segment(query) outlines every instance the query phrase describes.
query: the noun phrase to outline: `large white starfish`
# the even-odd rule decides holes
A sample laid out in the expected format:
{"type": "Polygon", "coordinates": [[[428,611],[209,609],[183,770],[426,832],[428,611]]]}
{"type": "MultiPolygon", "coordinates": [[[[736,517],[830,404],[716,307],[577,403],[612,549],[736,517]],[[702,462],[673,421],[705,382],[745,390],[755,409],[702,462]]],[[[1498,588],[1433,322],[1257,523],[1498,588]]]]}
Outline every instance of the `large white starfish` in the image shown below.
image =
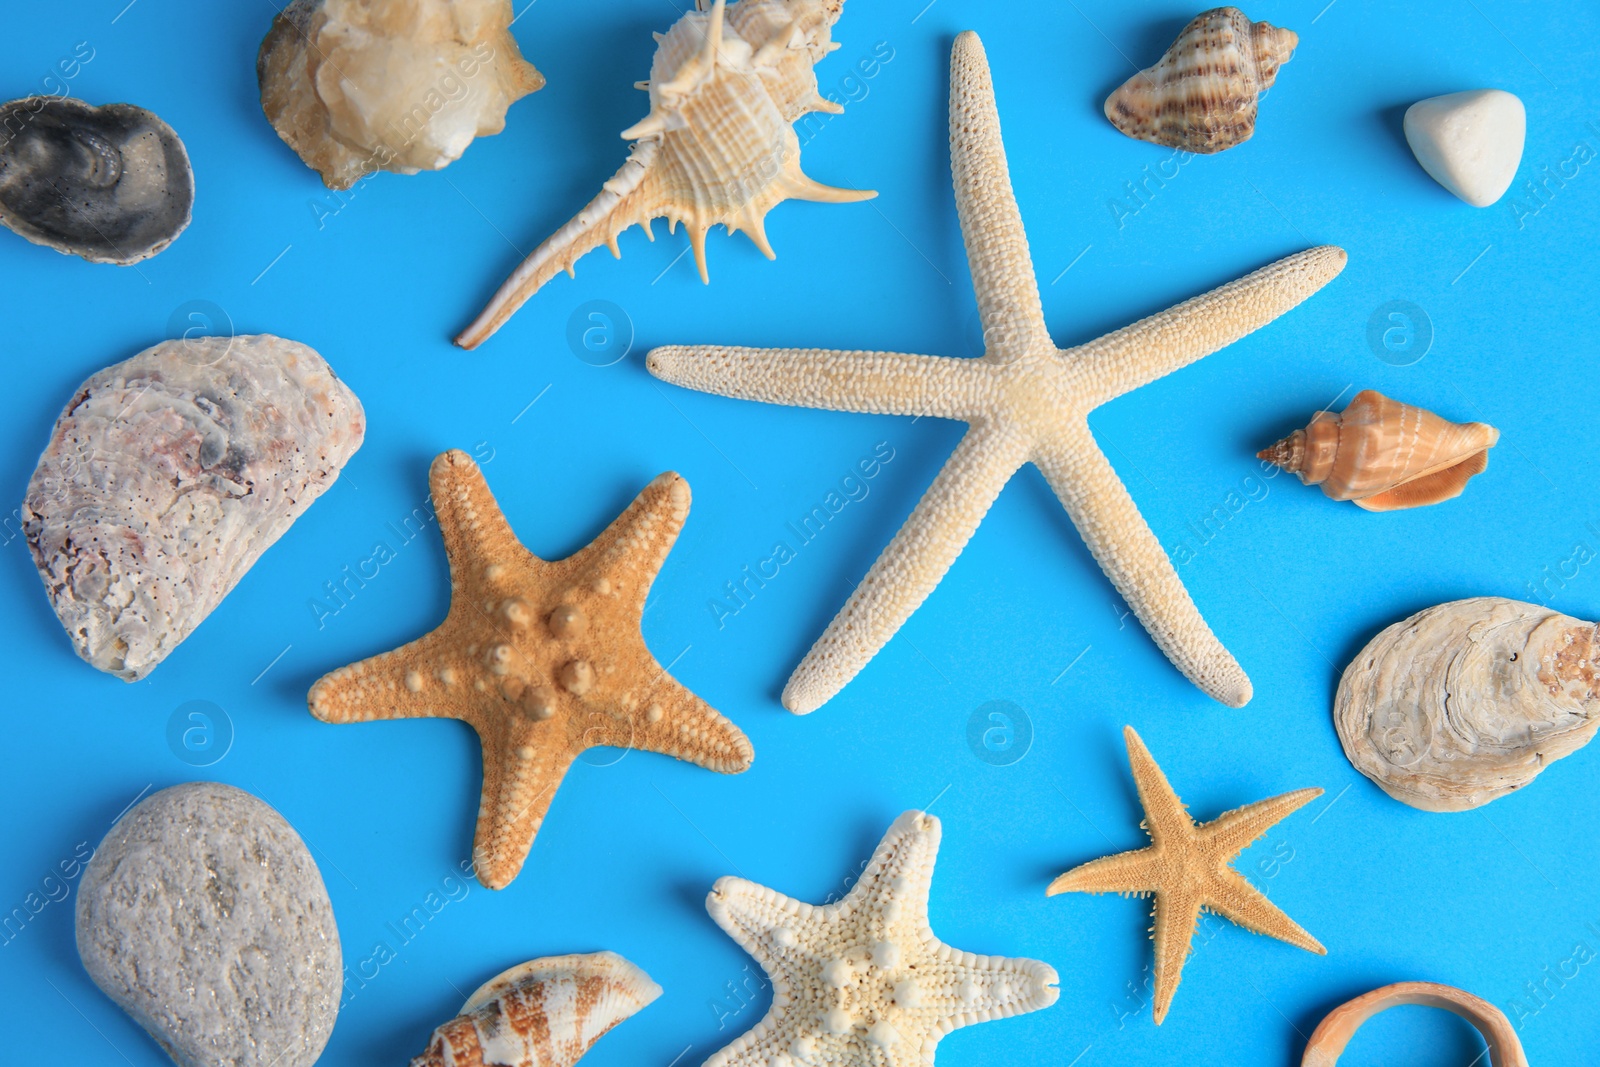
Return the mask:
{"type": "Polygon", "coordinates": [[[806,714],[828,701],[863,668],[937,585],[1013,473],[1030,461],[1041,470],[1103,570],[1166,656],[1203,691],[1229,706],[1242,706],[1252,696],[1249,679],[1202,619],[1162,548],[1093,438],[1086,417],[1098,406],[1193,362],[1260,328],[1313,294],[1342,270],[1347,254],[1332,245],[1310,249],[1087,344],[1058,350],[1049,337],[1024,230],[1011,187],[987,60],[979,38],[970,31],[956,37],[951,64],[950,143],[955,197],[986,341],[984,356],[968,359],[877,352],[689,346],[660,347],[649,353],[647,366],[658,378],[691,388],[744,399],[857,412],[944,417],[968,422],[971,428],[905,523],[788,681],[782,701],[793,712],[806,714]]]}
{"type": "Polygon", "coordinates": [[[858,881],[840,902],[824,906],[808,905],[741,878],[719,878],[706,903],[712,918],[758,961],[772,982],[772,1006],[760,1023],[708,1059],[703,1067],[803,1067],[826,1064],[842,1067],[904,1067],[933,1064],[937,1042],[952,1029],[1048,1007],[1057,1000],[1057,974],[1051,966],[1032,959],[974,955],[939,942],[928,924],[927,905],[940,838],[940,821],[921,811],[908,811],[892,824],[858,881]]]}

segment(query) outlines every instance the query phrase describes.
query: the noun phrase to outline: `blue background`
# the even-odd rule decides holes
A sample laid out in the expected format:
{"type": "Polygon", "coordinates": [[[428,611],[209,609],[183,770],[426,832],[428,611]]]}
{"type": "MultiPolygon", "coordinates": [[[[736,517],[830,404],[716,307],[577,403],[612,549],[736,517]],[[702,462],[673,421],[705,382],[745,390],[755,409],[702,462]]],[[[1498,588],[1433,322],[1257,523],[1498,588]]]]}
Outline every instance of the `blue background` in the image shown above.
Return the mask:
{"type": "MultiPolygon", "coordinates": [[[[1598,750],[1577,752],[1520,793],[1464,815],[1423,814],[1388,798],[1347,764],[1328,714],[1340,669],[1379,628],[1427,605],[1473,594],[1539,599],[1581,617],[1600,613],[1599,527],[1592,495],[1600,163],[1532,197],[1523,184],[1600,145],[1595,6],[1490,0],[1258,2],[1248,12],[1302,34],[1248,144],[1128,193],[1173,154],[1114,132],[1098,111],[1109,89],[1157,56],[1193,10],[1182,4],[850,0],[819,75],[824,92],[851,103],[805,146],[804,165],[818,180],[880,190],[870,204],[782,204],[768,219],[777,263],[720,230],[708,240],[712,285],[699,284],[683,232],[649,243],[635,230],[538,294],[499,336],[472,354],[448,344],[523,253],[577,211],[626,156],[617,132],[643,115],[652,37],[675,19],[679,0],[539,0],[514,26],[526,54],[550,80],[446,172],[376,178],[337,198],[277,138],[260,113],[253,61],[275,4],[101,0],[11,6],[0,42],[0,95],[36,93],[80,41],[94,49],[69,91],[94,103],[128,100],[158,111],[187,141],[199,186],[192,226],[167,252],[134,268],[94,265],[0,234],[9,416],[0,422],[0,604],[8,696],[0,811],[0,908],[10,912],[144,790],[209,777],[250,789],[279,809],[311,845],[333,899],[352,978],[324,1064],[402,1063],[484,978],[535,955],[614,948],[648,969],[667,993],[595,1047],[589,1064],[696,1064],[758,1019],[768,1000],[759,970],[706,916],[701,901],[716,876],[737,872],[809,901],[840,893],[897,813],[931,804],[946,832],[931,905],[935,932],[961,949],[1045,958],[1062,973],[1054,1009],[953,1034],[940,1050],[944,1067],[1032,1059],[1053,1064],[1294,1064],[1318,1019],[1345,998],[1397,979],[1463,985],[1515,1014],[1533,1064],[1576,1063],[1600,1038],[1600,964],[1590,963],[1538,1005],[1524,989],[1600,938],[1598,750]],[[946,108],[948,46],[967,27],[988,45],[1015,183],[1056,340],[1081,342],[1312,244],[1344,245],[1350,266],[1317,297],[1252,337],[1097,411],[1091,424],[1164,546],[1194,552],[1180,572],[1205,616],[1254,679],[1256,699],[1241,711],[1213,704],[1176,673],[1122,608],[1035,470],[1019,473],[936,593],[853,684],[813,717],[792,718],[775,701],[785,677],[917,500],[963,431],[954,423],[773,408],[691,393],[650,379],[641,360],[650,344],[691,341],[880,348],[976,356],[979,332],[948,179],[946,108]],[[694,509],[643,621],[654,654],[752,736],[755,768],[731,779],[652,755],[597,751],[570,773],[520,879],[503,893],[457,883],[478,803],[479,749],[466,726],[441,720],[329,727],[305,712],[305,690],[323,672],[422,634],[448,606],[444,553],[431,528],[320,626],[312,602],[425,499],[428,459],[449,446],[479,450],[488,479],[527,546],[550,558],[581,548],[658,471],[678,469],[693,485],[694,509]],[[60,407],[87,375],[159,341],[192,301],[208,302],[217,330],[281,333],[320,350],[366,405],[367,442],[337,482],[152,677],[131,687],[78,662],[43,597],[13,511],[60,407]],[[1119,731],[1134,723],[1197,817],[1303,785],[1328,791],[1240,859],[1239,867],[1330,949],[1323,959],[1219,923],[1203,929],[1170,1016],[1157,1030],[1137,991],[1148,976],[1147,903],[1042,893],[1051,876],[1082,861],[1144,843],[1119,731]],[[1503,432],[1487,472],[1444,506],[1376,516],[1259,469],[1252,452],[1364,386],[1503,432]],[[1420,171],[1399,132],[1403,106],[1425,96],[1489,85],[1526,102],[1529,138],[1517,185],[1492,209],[1467,208],[1420,171]],[[797,559],[721,626],[709,604],[882,441],[895,458],[797,559]],[[637,336],[627,359],[597,368],[568,347],[568,319],[595,298],[618,304],[637,336]],[[1032,749],[1008,767],[981,761],[967,743],[968,718],[992,700],[1012,701],[1032,723],[1032,749]],[[234,737],[214,767],[192,768],[168,744],[169,719],[197,699],[220,707],[234,737]],[[1420,306],[1433,334],[1424,358],[1401,368],[1368,345],[1368,318],[1392,299],[1420,306]],[[388,926],[452,886],[457,897],[404,946],[388,926]],[[1205,536],[1196,525],[1232,495],[1237,512],[1205,536]],[[893,59],[852,81],[882,41],[893,59]]],[[[9,1019],[7,1059],[160,1064],[160,1051],[89,982],[73,951],[73,898],[50,904],[0,950],[0,1011],[9,1019]]],[[[1453,1016],[1404,1008],[1363,1030],[1346,1063],[1467,1064],[1479,1049],[1453,1016]]]]}

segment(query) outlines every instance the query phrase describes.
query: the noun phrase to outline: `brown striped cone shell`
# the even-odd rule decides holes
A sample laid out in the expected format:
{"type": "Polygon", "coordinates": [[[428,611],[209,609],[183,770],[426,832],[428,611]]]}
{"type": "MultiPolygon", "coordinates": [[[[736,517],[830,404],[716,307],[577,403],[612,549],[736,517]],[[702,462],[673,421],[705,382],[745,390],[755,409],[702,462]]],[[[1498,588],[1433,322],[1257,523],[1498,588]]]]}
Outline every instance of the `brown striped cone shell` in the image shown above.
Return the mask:
{"type": "Polygon", "coordinates": [[[1364,389],[1342,413],[1318,412],[1309,424],[1256,455],[1298,476],[1304,484],[1317,485],[1332,499],[1352,501],[1368,511],[1388,511],[1433,504],[1459,496],[1468,480],[1487,468],[1487,450],[1498,441],[1498,430],[1484,423],[1453,423],[1425,410],[1364,389]]]}
{"type": "Polygon", "coordinates": [[[604,244],[620,259],[617,237],[626,229],[639,224],[653,241],[652,219],[667,218],[670,233],[681,223],[687,230],[702,281],[708,281],[704,237],[714,225],[745,232],[767,259],[776,258],[764,231],[764,216],[787,198],[840,203],[872,198],[875,192],[828,187],[803,174],[800,165],[800,141],[792,123],[810,112],[842,113],[843,107],[820,96],[814,65],[838,47],[830,37],[845,0],[717,0],[712,4],[697,0],[697,9],[685,13],[665,34],[660,34],[648,81],[638,85],[650,92],[650,114],[621,134],[634,143],[629,157],[592,202],[536,249],[511,275],[477,319],[455,341],[472,349],[498,329],[531,295],[562,270],[572,275],[577,258],[604,244]]]}
{"type": "Polygon", "coordinates": [[[1108,96],[1104,111],[1113,126],[1130,137],[1198,153],[1218,153],[1248,140],[1254,132],[1259,96],[1272,86],[1280,66],[1289,61],[1299,39],[1293,31],[1250,20],[1236,7],[1222,7],[1201,13],[1188,24],[1156,65],[1139,72],[1108,96]]]}
{"type": "Polygon", "coordinates": [[[514,967],[481,986],[467,1001],[461,1014],[435,1029],[426,1051],[412,1060],[410,1067],[569,1067],[577,1062],[602,1035],[656,999],[663,990],[642,970],[614,952],[540,958],[514,967]]]}

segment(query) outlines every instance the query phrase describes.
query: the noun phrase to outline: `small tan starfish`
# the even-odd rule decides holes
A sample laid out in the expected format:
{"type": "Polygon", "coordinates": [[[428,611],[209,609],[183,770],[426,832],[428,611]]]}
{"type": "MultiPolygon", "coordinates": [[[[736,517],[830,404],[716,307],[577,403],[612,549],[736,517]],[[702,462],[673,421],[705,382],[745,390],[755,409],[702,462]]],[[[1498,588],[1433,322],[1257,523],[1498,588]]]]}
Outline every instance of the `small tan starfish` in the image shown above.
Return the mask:
{"type": "Polygon", "coordinates": [[[836,903],[815,907],[738,877],[720,878],[706,900],[710,916],[759,962],[773,984],[772,1008],[754,1027],[706,1060],[705,1067],[905,1067],[934,1064],[937,1043],[956,1028],[1046,1008],[1058,999],[1056,970],[1033,959],[975,955],[941,943],[929,926],[928,900],[941,834],[939,819],[920,811],[908,811],[895,820],[849,893],[836,903]]]}
{"type": "Polygon", "coordinates": [[[971,428],[901,529],[792,675],[782,695],[785,706],[797,713],[811,712],[831,698],[865,666],[939,583],[1011,476],[1030,461],[1044,474],[1103,570],[1166,656],[1205,692],[1229,706],[1242,706],[1252,696],[1249,679],[1202,619],[1172,565],[1093,437],[1086,418],[1096,407],[1212,353],[1274,320],[1326,285],[1346,264],[1345,251],[1329,246],[1310,249],[1085,345],[1059,351],[1048,336],[1025,234],[1012,191],[985,52],[975,33],[956,38],[951,69],[950,138],[955,197],[988,349],[979,360],[864,351],[774,350],[712,346],[671,346],[649,352],[647,366],[659,378],[688,388],[765,402],[870,413],[933,416],[966,421],[971,428]]]}
{"type": "Polygon", "coordinates": [[[646,594],[687,518],[691,492],[683,477],[663,473],[590,545],[564,561],[542,561],[519,543],[470,456],[455,450],[438,455],[429,470],[432,498],[451,569],[451,610],[438,629],[391,652],[333,671],[311,687],[308,704],[316,718],[337,723],[420,717],[454,718],[469,723],[480,737],[484,780],[474,845],[474,869],[485,886],[504,889],[518,874],[567,767],[587,748],[604,745],[664,753],[725,774],[746,770],[754,759],[750,742],[739,729],[667,674],[649,653],[639,629],[646,594]]]}
{"type": "Polygon", "coordinates": [[[1153,1018],[1159,1026],[1171,1005],[1202,909],[1209,910],[1253,932],[1265,934],[1323,956],[1327,950],[1229,865],[1234,858],[1275,824],[1324,792],[1319,788],[1300,789],[1233,810],[1208,823],[1196,825],[1132,726],[1124,730],[1133,777],[1146,815],[1144,825],[1153,843],[1148,847],[1090,861],[1056,878],[1047,889],[1047,895],[1074,892],[1154,895],[1155,988],[1153,1018]]]}

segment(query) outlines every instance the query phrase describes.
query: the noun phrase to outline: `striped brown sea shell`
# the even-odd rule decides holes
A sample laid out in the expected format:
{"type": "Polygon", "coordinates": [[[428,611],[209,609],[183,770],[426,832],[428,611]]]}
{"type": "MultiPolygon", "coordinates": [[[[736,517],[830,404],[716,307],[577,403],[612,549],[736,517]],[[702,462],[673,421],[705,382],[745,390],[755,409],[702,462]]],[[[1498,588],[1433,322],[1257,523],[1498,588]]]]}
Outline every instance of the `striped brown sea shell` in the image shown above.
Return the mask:
{"type": "Polygon", "coordinates": [[[1307,425],[1256,455],[1298,476],[1304,484],[1317,485],[1333,500],[1350,500],[1370,511],[1398,510],[1436,503],[1459,496],[1468,480],[1486,469],[1488,450],[1498,441],[1498,430],[1484,423],[1454,423],[1426,410],[1394,400],[1372,390],[1362,390],[1342,413],[1319,411],[1307,425]]]}
{"type": "Polygon", "coordinates": [[[435,1029],[426,1051],[412,1060],[410,1067],[571,1067],[610,1029],[656,999],[663,990],[640,968],[615,953],[600,953],[540,958],[512,968],[480,987],[467,1001],[461,1014],[435,1029]]]}
{"type": "Polygon", "coordinates": [[[1290,59],[1299,39],[1293,31],[1250,20],[1236,7],[1223,7],[1201,13],[1188,24],[1156,65],[1139,72],[1108,96],[1104,111],[1113,126],[1130,137],[1199,153],[1217,153],[1251,138],[1256,121],[1258,97],[1273,85],[1279,67],[1290,59]]]}

